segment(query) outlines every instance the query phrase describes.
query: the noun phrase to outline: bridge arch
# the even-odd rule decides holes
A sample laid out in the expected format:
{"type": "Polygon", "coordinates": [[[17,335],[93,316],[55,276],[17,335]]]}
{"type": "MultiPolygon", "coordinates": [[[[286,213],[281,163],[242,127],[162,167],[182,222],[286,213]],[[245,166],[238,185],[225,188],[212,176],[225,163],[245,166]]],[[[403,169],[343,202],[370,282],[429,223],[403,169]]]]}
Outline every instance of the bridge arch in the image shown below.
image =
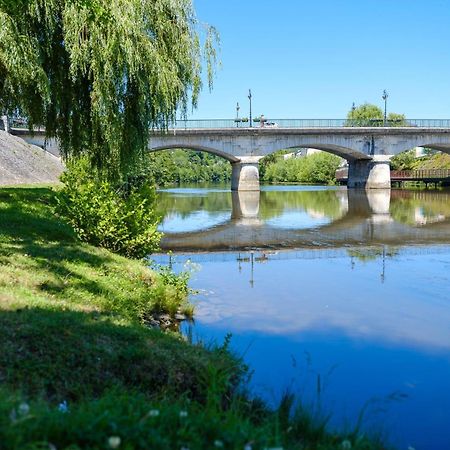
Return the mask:
{"type": "Polygon", "coordinates": [[[386,145],[390,154],[395,155],[414,149],[416,147],[424,147],[450,154],[450,133],[435,134],[437,135],[416,134],[406,137],[405,139],[399,140],[393,146],[386,145]]]}
{"type": "Polygon", "coordinates": [[[282,147],[276,146],[276,148],[265,155],[265,157],[282,150],[288,150],[302,148],[311,148],[323,151],[340,157],[349,161],[361,160],[366,159],[370,159],[370,157],[366,154],[348,147],[344,147],[332,144],[322,143],[319,141],[306,141],[296,145],[291,145],[288,147],[282,147]]]}
{"type": "Polygon", "coordinates": [[[163,145],[156,147],[149,148],[148,151],[152,153],[160,151],[171,150],[188,150],[205,152],[213,155],[218,156],[230,162],[231,163],[235,163],[240,161],[240,159],[233,155],[220,150],[215,148],[198,145],[194,145],[174,144],[169,144],[167,145],[163,145]]]}
{"type": "Polygon", "coordinates": [[[422,147],[429,148],[431,149],[440,151],[444,153],[450,154],[450,144],[434,143],[427,143],[423,144],[420,144],[415,147],[422,147]]]}

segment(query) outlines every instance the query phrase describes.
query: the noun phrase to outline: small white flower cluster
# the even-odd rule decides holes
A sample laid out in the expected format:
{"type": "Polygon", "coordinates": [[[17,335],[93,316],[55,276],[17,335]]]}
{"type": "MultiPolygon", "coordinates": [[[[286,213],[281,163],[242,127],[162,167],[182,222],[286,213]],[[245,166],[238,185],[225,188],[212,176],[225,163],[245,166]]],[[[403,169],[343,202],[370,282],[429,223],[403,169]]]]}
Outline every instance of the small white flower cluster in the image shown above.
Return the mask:
{"type": "Polygon", "coordinates": [[[153,417],[158,417],[160,413],[160,411],[156,409],[154,409],[149,411],[148,416],[153,417]]]}
{"type": "Polygon", "coordinates": [[[58,408],[59,411],[65,413],[69,412],[69,409],[68,404],[66,400],[62,401],[64,402],[59,403],[58,408]]]}
{"type": "Polygon", "coordinates": [[[108,444],[109,448],[115,449],[119,448],[119,447],[121,443],[121,438],[118,436],[112,436],[108,438],[108,444]]]}
{"type": "Polygon", "coordinates": [[[24,416],[28,415],[30,411],[30,406],[26,403],[24,402],[20,404],[18,408],[18,413],[20,416],[24,416]]]}
{"type": "Polygon", "coordinates": [[[13,423],[14,422],[18,419],[24,417],[28,415],[30,411],[30,407],[27,403],[23,402],[18,406],[19,407],[13,409],[10,413],[10,419],[13,423]]]}
{"type": "Polygon", "coordinates": [[[344,450],[350,450],[352,447],[352,445],[350,441],[346,439],[347,440],[342,441],[341,445],[341,449],[344,450]]]}

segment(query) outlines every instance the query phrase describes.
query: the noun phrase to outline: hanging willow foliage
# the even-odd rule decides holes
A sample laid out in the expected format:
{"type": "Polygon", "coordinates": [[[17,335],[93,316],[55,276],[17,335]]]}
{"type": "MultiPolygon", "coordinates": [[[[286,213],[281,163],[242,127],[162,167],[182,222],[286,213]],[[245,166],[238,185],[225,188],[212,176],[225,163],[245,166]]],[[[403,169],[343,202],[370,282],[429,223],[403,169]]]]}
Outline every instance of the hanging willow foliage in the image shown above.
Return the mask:
{"type": "Polygon", "coordinates": [[[46,127],[47,136],[58,138],[64,155],[69,158],[88,155],[95,166],[111,178],[120,177],[139,161],[147,147],[149,129],[164,128],[175,118],[176,111],[184,114],[191,103],[195,108],[201,87],[201,71],[204,61],[207,67],[207,77],[210,88],[216,63],[217,32],[211,27],[202,27],[197,20],[191,0],[0,0],[0,106],[7,111],[17,110],[29,120],[30,127],[40,123],[46,127]]]}

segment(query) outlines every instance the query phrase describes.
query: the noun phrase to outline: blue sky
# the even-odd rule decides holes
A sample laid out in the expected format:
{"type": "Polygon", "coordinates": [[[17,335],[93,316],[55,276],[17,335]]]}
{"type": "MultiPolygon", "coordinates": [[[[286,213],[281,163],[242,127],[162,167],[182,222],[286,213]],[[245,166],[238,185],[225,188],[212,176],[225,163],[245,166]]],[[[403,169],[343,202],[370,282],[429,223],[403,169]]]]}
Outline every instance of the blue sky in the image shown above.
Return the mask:
{"type": "Polygon", "coordinates": [[[403,113],[409,118],[450,118],[450,0],[279,0],[193,0],[199,20],[214,25],[219,31],[221,38],[220,58],[222,65],[217,74],[212,93],[205,87],[201,95],[198,108],[189,118],[233,118],[237,101],[241,106],[241,116],[248,116],[248,88],[253,90],[253,115],[264,114],[268,119],[293,118],[344,118],[354,101],[357,105],[366,101],[383,106],[382,92],[385,88],[389,91],[388,111],[403,113]]]}

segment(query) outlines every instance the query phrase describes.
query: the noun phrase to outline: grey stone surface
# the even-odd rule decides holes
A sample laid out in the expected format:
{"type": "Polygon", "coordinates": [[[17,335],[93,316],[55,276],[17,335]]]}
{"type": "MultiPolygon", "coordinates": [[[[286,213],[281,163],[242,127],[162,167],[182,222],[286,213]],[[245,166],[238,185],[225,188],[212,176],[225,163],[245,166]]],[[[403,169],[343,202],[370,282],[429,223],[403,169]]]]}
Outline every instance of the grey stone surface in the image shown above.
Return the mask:
{"type": "Polygon", "coordinates": [[[259,163],[257,158],[242,157],[240,162],[232,162],[231,191],[259,191],[260,187],[259,178],[259,163]]]}
{"type": "Polygon", "coordinates": [[[391,187],[390,176],[390,167],[389,160],[384,157],[375,156],[370,160],[354,160],[349,162],[348,179],[347,185],[349,188],[368,189],[388,189],[391,187]]]}
{"type": "Polygon", "coordinates": [[[38,183],[57,182],[64,168],[60,159],[38,147],[29,144],[19,137],[10,134],[0,130],[0,185],[29,184],[38,183]]]}
{"type": "Polygon", "coordinates": [[[450,128],[385,128],[379,127],[365,128],[342,127],[338,128],[285,129],[281,128],[213,129],[170,130],[166,133],[154,133],[149,139],[149,149],[153,151],[170,148],[186,148],[206,151],[223,157],[231,162],[239,160],[243,157],[263,157],[278,150],[294,148],[316,148],[333,153],[348,160],[369,159],[376,155],[391,156],[418,146],[434,148],[445,152],[450,153],[450,128]]]}

